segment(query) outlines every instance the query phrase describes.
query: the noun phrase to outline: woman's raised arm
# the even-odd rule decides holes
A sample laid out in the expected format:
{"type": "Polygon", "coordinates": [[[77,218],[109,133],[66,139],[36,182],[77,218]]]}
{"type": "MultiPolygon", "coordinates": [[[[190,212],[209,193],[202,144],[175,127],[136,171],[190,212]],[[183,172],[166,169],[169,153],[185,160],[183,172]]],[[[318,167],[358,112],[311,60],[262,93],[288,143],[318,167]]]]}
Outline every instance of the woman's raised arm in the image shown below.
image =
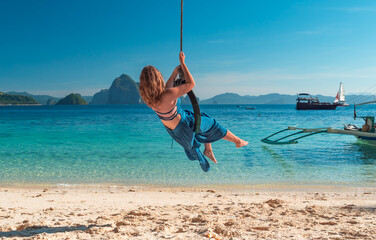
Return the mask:
{"type": "Polygon", "coordinates": [[[167,89],[172,88],[175,80],[179,72],[180,66],[180,65],[176,67],[173,71],[170,77],[166,83],[166,87],[167,89]]]}
{"type": "Polygon", "coordinates": [[[181,65],[180,65],[184,74],[185,80],[186,80],[185,84],[183,84],[179,86],[171,88],[170,88],[166,91],[166,95],[170,98],[172,99],[176,99],[184,95],[193,89],[195,85],[195,82],[187,67],[185,63],[185,56],[183,52],[180,52],[179,57],[179,58],[181,65]]]}

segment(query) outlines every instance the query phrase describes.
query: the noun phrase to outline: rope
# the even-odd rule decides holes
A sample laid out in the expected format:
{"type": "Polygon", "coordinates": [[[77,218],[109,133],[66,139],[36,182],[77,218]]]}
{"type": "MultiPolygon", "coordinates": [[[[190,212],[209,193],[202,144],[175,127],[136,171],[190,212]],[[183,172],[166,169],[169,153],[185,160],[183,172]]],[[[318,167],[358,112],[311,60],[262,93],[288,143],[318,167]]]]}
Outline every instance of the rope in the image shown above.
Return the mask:
{"type": "Polygon", "coordinates": [[[376,84],[372,86],[365,91],[356,96],[353,97],[347,100],[347,102],[351,104],[354,103],[355,105],[355,100],[359,102],[361,102],[368,98],[369,96],[367,95],[374,95],[376,92],[376,84]]]}
{"type": "MultiPolygon", "coordinates": [[[[196,97],[193,91],[193,89],[186,94],[188,95],[192,105],[194,113],[194,130],[195,134],[198,134],[200,132],[201,120],[201,114],[199,105],[196,97]]],[[[183,51],[183,0],[181,0],[181,17],[180,36],[180,51],[183,51]]],[[[180,77],[184,79],[184,76],[180,76],[180,77]]]]}
{"type": "Polygon", "coordinates": [[[180,35],[180,51],[183,51],[183,0],[181,0],[181,20],[180,35]]]}

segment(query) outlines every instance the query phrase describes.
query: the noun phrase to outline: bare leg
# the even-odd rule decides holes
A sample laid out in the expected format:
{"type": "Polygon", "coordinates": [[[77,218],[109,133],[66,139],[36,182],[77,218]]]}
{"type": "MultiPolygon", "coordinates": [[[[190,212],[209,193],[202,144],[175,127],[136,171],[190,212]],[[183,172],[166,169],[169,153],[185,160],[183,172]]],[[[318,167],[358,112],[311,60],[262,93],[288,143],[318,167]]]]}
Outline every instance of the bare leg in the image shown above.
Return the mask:
{"type": "Polygon", "coordinates": [[[233,133],[228,130],[226,135],[222,138],[225,140],[235,143],[237,148],[238,148],[248,145],[248,142],[239,138],[233,134],[233,133]]]}
{"type": "Polygon", "coordinates": [[[217,164],[217,161],[212,150],[211,143],[204,143],[205,149],[203,154],[206,156],[215,163],[217,164]]]}

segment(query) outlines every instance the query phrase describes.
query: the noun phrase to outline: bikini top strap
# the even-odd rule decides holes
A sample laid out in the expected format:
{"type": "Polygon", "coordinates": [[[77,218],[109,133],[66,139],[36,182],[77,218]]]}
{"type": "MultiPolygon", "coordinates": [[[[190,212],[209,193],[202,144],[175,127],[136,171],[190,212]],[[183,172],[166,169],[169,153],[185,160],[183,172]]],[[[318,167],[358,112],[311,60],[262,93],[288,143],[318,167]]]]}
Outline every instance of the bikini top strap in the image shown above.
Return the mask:
{"type": "Polygon", "coordinates": [[[165,113],[164,113],[154,110],[158,115],[165,115],[169,114],[174,110],[176,106],[178,106],[177,109],[177,111],[179,107],[181,102],[180,98],[178,98],[174,107],[169,111],[165,113]]]}

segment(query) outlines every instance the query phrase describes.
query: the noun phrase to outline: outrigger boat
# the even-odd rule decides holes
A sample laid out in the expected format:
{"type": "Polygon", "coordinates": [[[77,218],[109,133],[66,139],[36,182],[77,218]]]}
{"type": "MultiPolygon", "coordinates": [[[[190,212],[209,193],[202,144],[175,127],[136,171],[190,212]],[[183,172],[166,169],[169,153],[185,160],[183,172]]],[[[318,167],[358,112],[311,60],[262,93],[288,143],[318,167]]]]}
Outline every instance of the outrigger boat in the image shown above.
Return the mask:
{"type": "Polygon", "coordinates": [[[363,119],[365,122],[361,129],[355,125],[349,124],[345,125],[344,129],[335,129],[330,127],[324,128],[302,128],[289,126],[285,129],[277,132],[261,140],[263,142],[269,144],[295,144],[299,142],[297,140],[321,133],[335,134],[346,135],[352,135],[362,142],[372,145],[376,145],[375,116],[362,116],[358,117],[356,113],[356,107],[358,106],[371,104],[376,102],[376,101],[372,101],[363,103],[354,105],[354,119],[363,119]],[[288,131],[295,131],[295,132],[285,136],[281,136],[281,132],[282,133],[288,131]]]}

